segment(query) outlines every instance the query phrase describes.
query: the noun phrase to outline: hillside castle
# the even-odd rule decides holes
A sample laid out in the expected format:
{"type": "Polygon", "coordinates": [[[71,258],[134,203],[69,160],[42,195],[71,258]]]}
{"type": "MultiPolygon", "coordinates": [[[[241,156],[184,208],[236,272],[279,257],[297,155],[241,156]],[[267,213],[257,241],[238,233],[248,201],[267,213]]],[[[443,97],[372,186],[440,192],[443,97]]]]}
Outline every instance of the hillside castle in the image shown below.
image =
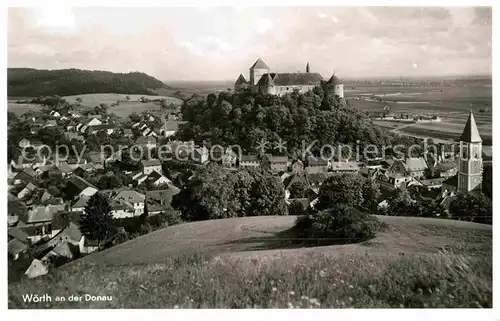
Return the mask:
{"type": "Polygon", "coordinates": [[[260,58],[250,67],[249,78],[248,82],[241,73],[236,81],[234,87],[235,91],[239,91],[243,89],[250,88],[254,91],[264,94],[272,94],[280,96],[297,90],[302,93],[311,90],[316,86],[326,86],[332,90],[337,96],[344,98],[343,85],[334,73],[328,81],[324,81],[323,77],[318,73],[314,73],[310,72],[309,62],[307,63],[305,72],[291,73],[277,73],[271,72],[271,68],[260,58]]]}

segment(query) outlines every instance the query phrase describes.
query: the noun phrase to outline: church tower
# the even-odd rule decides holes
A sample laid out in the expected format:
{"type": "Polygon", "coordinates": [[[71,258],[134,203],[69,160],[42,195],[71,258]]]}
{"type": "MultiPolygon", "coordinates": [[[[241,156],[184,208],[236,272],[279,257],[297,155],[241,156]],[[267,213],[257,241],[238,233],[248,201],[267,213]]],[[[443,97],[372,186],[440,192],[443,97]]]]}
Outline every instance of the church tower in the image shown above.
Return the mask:
{"type": "Polygon", "coordinates": [[[473,113],[471,112],[468,119],[460,140],[460,153],[459,168],[457,184],[457,192],[462,193],[469,192],[478,188],[481,189],[482,177],[482,140],[479,134],[473,113]]]}
{"type": "Polygon", "coordinates": [[[306,73],[309,73],[310,71],[309,61],[308,63],[307,61],[306,68],[306,73]]]}

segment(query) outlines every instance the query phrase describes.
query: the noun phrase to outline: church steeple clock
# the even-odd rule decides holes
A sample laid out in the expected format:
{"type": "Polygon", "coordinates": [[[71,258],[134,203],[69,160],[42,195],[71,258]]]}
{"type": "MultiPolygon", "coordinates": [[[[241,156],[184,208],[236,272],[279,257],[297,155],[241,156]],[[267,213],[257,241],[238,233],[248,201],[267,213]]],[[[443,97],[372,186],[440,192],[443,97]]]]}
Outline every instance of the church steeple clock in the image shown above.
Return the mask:
{"type": "Polygon", "coordinates": [[[477,189],[481,189],[482,177],[482,140],[479,134],[473,113],[471,112],[468,119],[460,140],[460,156],[458,177],[457,184],[457,193],[463,193],[477,189]]]}

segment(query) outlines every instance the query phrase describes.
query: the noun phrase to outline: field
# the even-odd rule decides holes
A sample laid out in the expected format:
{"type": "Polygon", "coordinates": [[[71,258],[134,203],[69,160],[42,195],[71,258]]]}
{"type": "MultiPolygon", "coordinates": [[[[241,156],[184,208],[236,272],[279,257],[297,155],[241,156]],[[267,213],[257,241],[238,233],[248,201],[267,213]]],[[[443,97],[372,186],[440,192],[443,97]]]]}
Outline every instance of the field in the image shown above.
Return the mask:
{"type": "Polygon", "coordinates": [[[247,308],[326,307],[330,308],[359,307],[492,307],[492,233],[491,226],[465,222],[425,218],[379,216],[389,226],[374,239],[357,244],[316,247],[296,247],[290,240],[294,216],[280,217],[252,217],[188,223],[166,228],[70,263],[41,278],[9,284],[9,308],[16,308],[176,308],[247,308]],[[22,302],[22,295],[27,293],[47,293],[52,296],[89,295],[112,296],[112,301],[52,302],[40,304],[22,302]]]}
{"type": "MultiPolygon", "coordinates": [[[[396,115],[403,113],[418,115],[440,116],[444,122],[429,124],[417,124],[403,128],[402,133],[428,136],[432,138],[455,139],[460,136],[470,111],[474,112],[476,122],[485,144],[491,145],[492,135],[492,88],[487,86],[431,87],[366,86],[348,86],[345,94],[349,104],[363,111],[374,111],[381,112],[386,104],[391,107],[390,113],[396,115]],[[383,99],[383,102],[362,100],[370,97],[383,99]]],[[[399,126],[392,121],[386,122],[378,121],[375,123],[390,130],[399,126]]]]}
{"type": "MultiPolygon", "coordinates": [[[[157,111],[162,109],[159,103],[149,102],[144,103],[140,101],[141,96],[151,100],[162,99],[166,99],[168,104],[172,103],[178,107],[182,102],[180,99],[164,96],[159,96],[115,94],[109,93],[111,94],[86,94],[62,97],[71,103],[76,103],[76,98],[82,98],[82,108],[93,108],[101,103],[110,105],[120,100],[119,106],[109,107],[109,111],[114,113],[121,117],[126,117],[133,113],[140,113],[144,111],[157,111]],[[130,100],[125,100],[128,95],[130,100]]],[[[29,110],[39,110],[41,106],[34,104],[17,104],[15,100],[12,99],[8,101],[8,110],[20,115],[29,110]]]]}

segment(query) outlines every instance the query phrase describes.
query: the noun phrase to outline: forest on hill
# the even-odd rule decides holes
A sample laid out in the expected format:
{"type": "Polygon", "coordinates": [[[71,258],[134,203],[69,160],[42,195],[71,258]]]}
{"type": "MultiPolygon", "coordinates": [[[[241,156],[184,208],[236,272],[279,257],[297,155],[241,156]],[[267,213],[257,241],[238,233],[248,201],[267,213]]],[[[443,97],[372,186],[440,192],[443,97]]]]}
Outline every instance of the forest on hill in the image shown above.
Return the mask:
{"type": "Polygon", "coordinates": [[[42,70],[27,68],[7,68],[8,93],[8,97],[27,97],[48,96],[55,95],[62,96],[93,93],[111,93],[134,94],[157,95],[152,89],[164,88],[168,88],[164,83],[157,79],[144,73],[139,72],[121,73],[115,73],[107,71],[97,71],[74,69],[48,70],[42,70]]]}

